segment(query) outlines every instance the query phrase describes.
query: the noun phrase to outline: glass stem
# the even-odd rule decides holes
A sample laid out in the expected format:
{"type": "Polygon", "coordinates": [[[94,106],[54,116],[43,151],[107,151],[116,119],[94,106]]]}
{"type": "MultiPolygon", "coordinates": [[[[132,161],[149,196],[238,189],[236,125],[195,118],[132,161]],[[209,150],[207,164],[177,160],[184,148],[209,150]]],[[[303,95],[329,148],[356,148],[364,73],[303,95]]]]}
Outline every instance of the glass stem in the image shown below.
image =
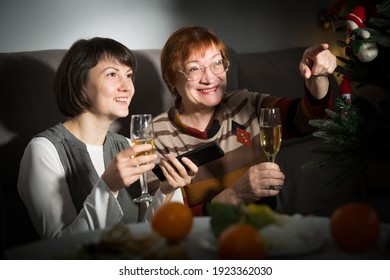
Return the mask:
{"type": "Polygon", "coordinates": [[[147,177],[147,173],[145,172],[144,172],[141,177],[140,179],[141,187],[142,194],[140,195],[144,196],[142,195],[147,195],[148,193],[147,177]]]}
{"type": "Polygon", "coordinates": [[[275,156],[268,156],[268,161],[270,162],[274,162],[275,160],[275,156]]]}

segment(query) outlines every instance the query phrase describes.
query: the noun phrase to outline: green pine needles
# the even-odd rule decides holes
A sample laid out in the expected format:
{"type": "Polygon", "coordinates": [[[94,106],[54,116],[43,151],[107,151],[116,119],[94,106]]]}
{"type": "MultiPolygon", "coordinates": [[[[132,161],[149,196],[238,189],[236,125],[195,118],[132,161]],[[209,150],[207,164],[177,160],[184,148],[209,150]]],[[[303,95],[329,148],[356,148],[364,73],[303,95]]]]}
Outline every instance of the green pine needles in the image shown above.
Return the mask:
{"type": "Polygon", "coordinates": [[[324,140],[328,145],[312,150],[312,152],[320,154],[322,157],[303,165],[303,168],[310,168],[316,166],[326,169],[335,168],[339,170],[339,175],[325,185],[337,185],[341,183],[350,176],[362,173],[370,161],[390,161],[390,140],[387,136],[390,132],[390,108],[389,103],[382,103],[379,109],[366,99],[356,96],[351,104],[341,97],[336,100],[337,111],[327,110],[328,119],[315,119],[308,122],[317,129],[312,135],[324,140]]]}

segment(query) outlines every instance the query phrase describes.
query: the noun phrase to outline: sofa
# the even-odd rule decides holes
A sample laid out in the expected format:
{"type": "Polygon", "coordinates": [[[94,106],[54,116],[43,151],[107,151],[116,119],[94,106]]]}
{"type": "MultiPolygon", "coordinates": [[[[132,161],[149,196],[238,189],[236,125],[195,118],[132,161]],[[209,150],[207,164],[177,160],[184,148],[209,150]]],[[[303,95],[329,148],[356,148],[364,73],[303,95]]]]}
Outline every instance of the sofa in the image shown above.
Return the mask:
{"type": "MultiPolygon", "coordinates": [[[[26,209],[19,197],[16,187],[20,159],[29,140],[37,133],[63,120],[64,116],[58,111],[52,88],[54,74],[66,50],[59,49],[26,52],[0,53],[0,86],[1,90],[0,113],[0,167],[2,248],[8,248],[29,242],[38,238],[32,226],[26,209]]],[[[318,167],[303,170],[302,165],[314,159],[317,155],[311,150],[326,144],[311,135],[296,139],[284,140],[276,161],[286,175],[285,186],[277,198],[277,210],[288,214],[299,213],[305,214],[328,215],[339,205],[348,201],[359,199],[364,195],[360,176],[341,186],[324,188],[322,184],[331,178],[337,170],[323,170],[318,167]]],[[[261,53],[250,53],[240,54],[229,48],[231,65],[228,73],[228,89],[246,88],[252,90],[292,98],[300,97],[303,93],[304,82],[297,69],[304,47],[261,53]]],[[[162,79],[159,64],[160,49],[156,49],[134,50],[138,60],[139,70],[135,79],[136,92],[130,107],[130,114],[147,112],[156,115],[170,107],[173,100],[162,79]]],[[[129,117],[115,122],[111,129],[125,135],[129,135],[129,117]]],[[[337,97],[337,85],[331,76],[332,88],[337,97]]]]}

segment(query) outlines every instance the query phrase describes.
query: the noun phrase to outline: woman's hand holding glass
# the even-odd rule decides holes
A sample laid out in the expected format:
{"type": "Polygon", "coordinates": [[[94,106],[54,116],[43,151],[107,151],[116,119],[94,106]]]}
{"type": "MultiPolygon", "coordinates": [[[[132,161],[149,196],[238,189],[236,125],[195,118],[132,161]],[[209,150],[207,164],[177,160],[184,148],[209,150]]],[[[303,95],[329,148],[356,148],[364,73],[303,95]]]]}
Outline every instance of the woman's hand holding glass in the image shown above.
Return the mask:
{"type": "MultiPolygon", "coordinates": [[[[279,108],[262,108],[260,114],[260,141],[262,148],[264,152],[267,156],[269,162],[274,162],[276,155],[280,149],[282,138],[282,131],[281,118],[279,108]]],[[[276,185],[276,186],[271,185],[264,188],[270,190],[280,190],[284,187],[276,185]]]]}
{"type": "Polygon", "coordinates": [[[153,162],[157,160],[157,155],[153,154],[145,155],[137,157],[134,157],[135,154],[142,154],[147,152],[152,149],[152,145],[148,144],[144,144],[128,148],[116,154],[111,162],[103,173],[102,178],[114,194],[122,188],[128,187],[135,182],[146,172],[152,169],[155,165],[153,162]]]}
{"type": "Polygon", "coordinates": [[[281,186],[284,185],[284,175],[277,164],[270,162],[264,162],[251,166],[248,170],[235,184],[230,187],[225,189],[225,191],[220,193],[214,197],[212,201],[224,203],[227,201],[235,205],[244,204],[255,202],[265,197],[274,196],[278,190],[268,190],[267,187],[271,185],[281,186]]]}

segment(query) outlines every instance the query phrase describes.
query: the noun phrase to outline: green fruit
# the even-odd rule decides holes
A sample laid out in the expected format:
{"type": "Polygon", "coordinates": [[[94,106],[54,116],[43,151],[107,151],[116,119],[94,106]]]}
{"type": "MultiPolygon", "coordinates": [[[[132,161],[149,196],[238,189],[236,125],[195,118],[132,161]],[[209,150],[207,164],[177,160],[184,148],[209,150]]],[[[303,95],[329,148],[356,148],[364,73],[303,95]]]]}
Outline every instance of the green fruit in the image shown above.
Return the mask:
{"type": "Polygon", "coordinates": [[[259,229],[264,227],[275,222],[274,211],[273,213],[272,209],[267,205],[250,204],[246,206],[246,222],[250,224],[259,229]]]}

